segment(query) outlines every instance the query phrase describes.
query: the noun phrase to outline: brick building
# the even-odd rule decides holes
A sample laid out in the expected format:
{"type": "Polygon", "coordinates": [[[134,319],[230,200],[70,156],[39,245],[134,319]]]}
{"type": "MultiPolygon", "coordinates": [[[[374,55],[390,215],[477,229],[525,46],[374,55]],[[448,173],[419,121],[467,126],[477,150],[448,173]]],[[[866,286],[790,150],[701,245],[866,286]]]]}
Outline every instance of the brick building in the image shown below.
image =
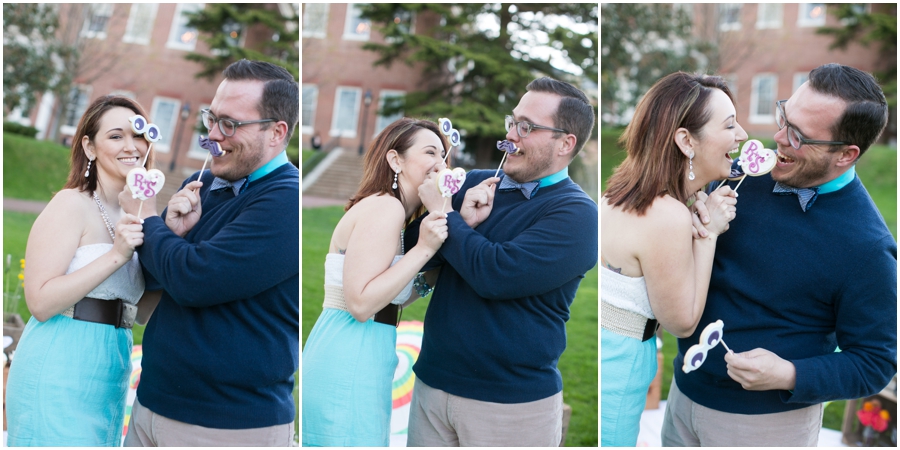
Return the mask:
{"type": "MultiPolygon", "coordinates": [[[[158,167],[164,170],[176,168],[189,174],[200,168],[207,153],[197,145],[200,109],[208,108],[222,79],[220,74],[210,81],[194,77],[203,67],[184,58],[190,51],[212,56],[213,52],[205,42],[198,39],[198,30],[188,27],[185,13],[202,9],[205,4],[135,3],[131,4],[58,4],[61,38],[76,45],[82,53],[69,96],[69,107],[65,108],[52,93],[45,93],[27,115],[15,110],[6,120],[14,120],[39,128],[38,138],[66,142],[70,140],[87,105],[99,96],[110,94],[125,95],[138,101],[149,114],[148,120],[160,127],[162,139],[153,145],[158,167]]],[[[235,26],[222,32],[233,35],[236,45],[253,48],[260,42],[272,38],[272,32],[257,25],[247,30],[235,26]]],[[[270,4],[286,16],[291,16],[300,5],[294,4],[270,4]]]]}
{"type": "MultiPolygon", "coordinates": [[[[777,3],[751,4],[683,4],[675,6],[684,9],[693,19],[695,35],[718,44],[718,74],[723,75],[736,95],[738,120],[751,137],[771,138],[777,130],[774,118],[776,100],[788,98],[808,77],[809,71],[820,65],[833,62],[851,66],[867,72],[883,70],[890,65],[896,66],[896,54],[886,59],[880,52],[880,44],[876,42],[868,46],[852,43],[844,50],[829,48],[835,39],[831,36],[816,33],[822,26],[837,27],[844,25],[828,10],[835,6],[818,3],[788,4],[777,3]]],[[[857,4],[863,11],[896,14],[896,4],[857,4]]],[[[891,120],[882,140],[896,142],[896,122],[891,120]]]]}
{"type": "MultiPolygon", "coordinates": [[[[402,95],[420,87],[423,67],[419,65],[394,64],[389,68],[382,66],[374,67],[378,54],[361,48],[367,42],[385,42],[384,36],[372,29],[371,22],[360,18],[360,9],[354,4],[305,3],[303,7],[302,50],[302,98],[301,127],[303,146],[309,148],[312,136],[319,135],[324,149],[339,147],[355,151],[367,144],[387,125],[402,115],[383,117],[378,112],[386,98],[402,95]]],[[[409,27],[414,32],[431,28],[440,19],[435,14],[424,13],[419,15],[397,17],[396,21],[409,27]]]]}

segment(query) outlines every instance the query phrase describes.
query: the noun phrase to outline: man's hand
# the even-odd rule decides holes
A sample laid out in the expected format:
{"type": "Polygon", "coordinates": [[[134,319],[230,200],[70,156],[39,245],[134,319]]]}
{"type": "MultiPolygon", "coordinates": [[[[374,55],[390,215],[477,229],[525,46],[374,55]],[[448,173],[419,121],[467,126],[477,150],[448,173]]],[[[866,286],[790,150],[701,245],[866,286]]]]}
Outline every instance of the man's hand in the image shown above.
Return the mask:
{"type": "Polygon", "coordinates": [[[173,195],[168,204],[168,209],[165,221],[166,225],[176,234],[183,237],[194,227],[201,217],[202,211],[199,194],[199,190],[203,183],[199,181],[194,181],[187,184],[184,188],[173,195]]]}
{"type": "Polygon", "coordinates": [[[466,193],[460,211],[460,215],[469,226],[474,229],[487,218],[492,210],[493,201],[497,185],[500,181],[500,177],[491,177],[471,188],[466,193]]]}
{"type": "Polygon", "coordinates": [[[141,221],[149,217],[158,215],[156,205],[156,198],[153,197],[143,201],[143,206],[141,206],[142,200],[134,198],[132,193],[127,184],[118,195],[119,204],[125,214],[130,214],[136,216],[140,209],[140,214],[139,218],[141,221]]]}
{"type": "Polygon", "coordinates": [[[728,352],[725,356],[726,366],[729,377],[741,384],[744,389],[756,391],[773,390],[793,390],[796,382],[796,371],[792,362],[783,359],[772,352],[761,348],[757,348],[747,352],[739,353],[728,352]]]}

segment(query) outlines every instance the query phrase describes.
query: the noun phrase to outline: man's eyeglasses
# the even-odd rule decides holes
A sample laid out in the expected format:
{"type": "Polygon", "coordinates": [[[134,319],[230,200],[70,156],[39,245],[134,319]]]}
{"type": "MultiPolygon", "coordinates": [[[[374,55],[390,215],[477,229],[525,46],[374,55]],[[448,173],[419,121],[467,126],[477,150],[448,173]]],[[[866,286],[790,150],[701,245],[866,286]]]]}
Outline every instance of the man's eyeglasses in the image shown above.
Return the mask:
{"type": "Polygon", "coordinates": [[[229,137],[234,135],[238,127],[245,125],[258,123],[273,122],[277,121],[277,119],[267,119],[248,121],[237,121],[230,119],[221,119],[212,114],[209,109],[201,109],[201,118],[204,125],[209,132],[217,122],[220,132],[224,135],[229,137]]]}
{"type": "Polygon", "coordinates": [[[505,118],[505,128],[507,132],[515,125],[518,136],[522,138],[526,138],[532,129],[544,129],[569,134],[569,132],[565,130],[556,128],[538,125],[528,122],[523,121],[517,122],[514,120],[513,116],[507,115],[505,118]]]}
{"type": "Polygon", "coordinates": [[[838,141],[827,141],[806,139],[786,120],[786,116],[784,110],[784,103],[788,100],[780,100],[775,102],[777,107],[776,114],[776,124],[781,131],[786,125],[788,129],[787,133],[789,142],[794,149],[799,149],[803,144],[812,145],[850,145],[852,142],[838,141]]]}

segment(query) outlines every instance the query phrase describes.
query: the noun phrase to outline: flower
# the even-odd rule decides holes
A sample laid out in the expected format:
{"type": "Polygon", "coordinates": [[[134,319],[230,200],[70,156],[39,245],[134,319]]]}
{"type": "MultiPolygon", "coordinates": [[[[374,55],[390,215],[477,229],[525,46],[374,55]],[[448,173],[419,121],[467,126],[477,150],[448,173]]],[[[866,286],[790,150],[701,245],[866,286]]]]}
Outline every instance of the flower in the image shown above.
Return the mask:
{"type": "Polygon", "coordinates": [[[890,414],[888,411],[881,408],[881,403],[876,399],[864,402],[863,407],[857,411],[857,416],[861,424],[871,428],[878,432],[882,432],[886,430],[890,418],[890,414]]]}
{"type": "Polygon", "coordinates": [[[13,282],[10,278],[12,266],[12,255],[8,253],[6,260],[6,264],[4,268],[4,313],[17,313],[19,301],[22,297],[20,289],[24,287],[24,276],[25,260],[20,258],[20,270],[17,275],[19,282],[15,282],[15,288],[13,288],[13,282]]]}

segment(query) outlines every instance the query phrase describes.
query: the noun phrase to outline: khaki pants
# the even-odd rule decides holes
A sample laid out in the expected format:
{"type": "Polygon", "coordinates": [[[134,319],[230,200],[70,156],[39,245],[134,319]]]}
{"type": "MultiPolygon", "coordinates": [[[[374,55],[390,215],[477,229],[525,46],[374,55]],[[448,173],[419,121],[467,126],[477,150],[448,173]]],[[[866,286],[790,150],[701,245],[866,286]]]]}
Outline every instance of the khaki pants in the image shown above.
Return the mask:
{"type": "Polygon", "coordinates": [[[797,410],[771,414],[749,415],[722,412],[705,407],[694,402],[680,391],[673,379],[669,393],[661,435],[662,445],[667,447],[702,446],[729,447],[733,446],[754,447],[816,447],[822,422],[824,406],[820,404],[797,410]]]}
{"type": "Polygon", "coordinates": [[[478,446],[482,447],[493,446],[520,447],[529,446],[559,446],[562,435],[562,420],[563,408],[561,392],[547,398],[527,403],[507,404],[487,402],[460,397],[430,387],[417,378],[411,402],[407,446],[415,447],[478,446]]]}
{"type": "Polygon", "coordinates": [[[128,447],[157,447],[180,446],[218,447],[227,446],[258,447],[264,446],[277,447],[289,447],[293,445],[294,429],[293,422],[287,424],[261,428],[231,430],[209,428],[185,423],[163,417],[140,405],[136,397],[132,409],[132,415],[124,445],[128,447]]]}

